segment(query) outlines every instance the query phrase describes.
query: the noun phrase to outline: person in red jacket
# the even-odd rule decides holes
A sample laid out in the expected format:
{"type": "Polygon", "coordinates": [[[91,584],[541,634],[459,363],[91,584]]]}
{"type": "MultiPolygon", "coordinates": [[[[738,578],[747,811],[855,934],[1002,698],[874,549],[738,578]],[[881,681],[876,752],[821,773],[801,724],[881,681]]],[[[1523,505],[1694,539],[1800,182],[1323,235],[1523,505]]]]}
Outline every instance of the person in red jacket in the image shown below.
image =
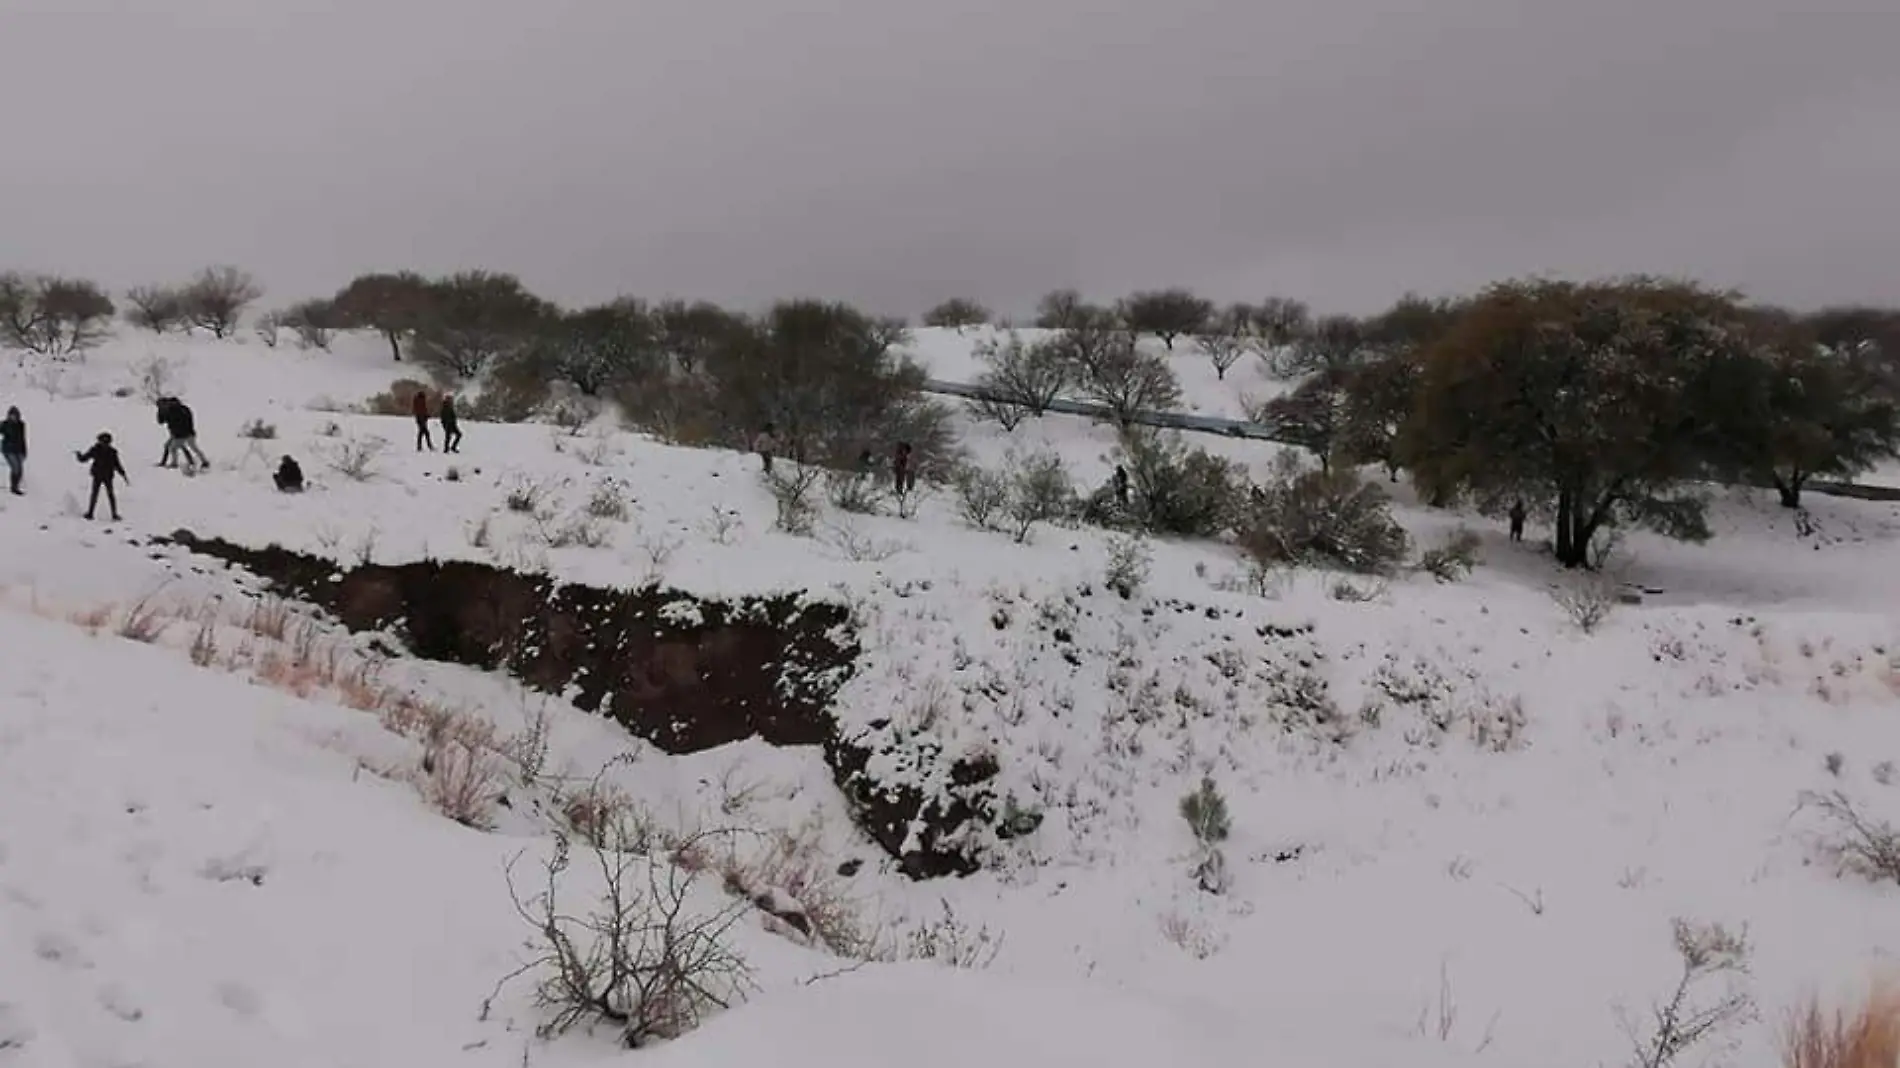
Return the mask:
{"type": "Polygon", "coordinates": [[[430,414],[426,391],[418,390],[413,397],[412,408],[417,427],[416,450],[423,451],[425,447],[430,451],[434,451],[434,445],[429,426],[430,414]]]}

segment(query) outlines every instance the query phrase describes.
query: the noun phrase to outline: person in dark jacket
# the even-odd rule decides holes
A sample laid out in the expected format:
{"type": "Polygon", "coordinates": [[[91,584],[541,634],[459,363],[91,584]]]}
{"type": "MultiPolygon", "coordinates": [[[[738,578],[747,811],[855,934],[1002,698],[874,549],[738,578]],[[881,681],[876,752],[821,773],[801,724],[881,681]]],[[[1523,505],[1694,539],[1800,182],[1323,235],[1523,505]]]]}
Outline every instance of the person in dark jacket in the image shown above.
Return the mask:
{"type": "Polygon", "coordinates": [[[166,468],[175,466],[177,448],[176,439],[171,427],[173,407],[178,403],[175,397],[159,397],[156,403],[156,422],[168,430],[158,467],[166,468]]]}
{"type": "Polygon", "coordinates": [[[1112,480],[1112,491],[1118,506],[1126,508],[1129,502],[1130,482],[1125,466],[1118,464],[1114,469],[1112,480]]]}
{"type": "Polygon", "coordinates": [[[27,453],[27,443],[26,428],[18,407],[9,407],[4,420],[0,420],[0,458],[4,458],[9,472],[9,489],[13,495],[22,495],[21,484],[23,476],[23,468],[27,453]]]}
{"type": "Polygon", "coordinates": [[[79,461],[90,465],[91,485],[88,508],[84,518],[94,520],[100,492],[104,490],[114,522],[120,520],[113,483],[115,477],[124,479],[129,486],[129,476],[123,467],[119,453],[112,443],[112,434],[101,432],[90,450],[74,453],[79,461]]]}
{"type": "Polygon", "coordinates": [[[913,466],[912,446],[907,442],[899,442],[895,447],[892,463],[892,468],[895,492],[901,496],[909,493],[915,487],[915,477],[913,466]]]}
{"type": "Polygon", "coordinates": [[[289,493],[301,492],[304,488],[304,476],[300,466],[291,456],[283,456],[273,478],[278,491],[289,493]]]}
{"type": "Polygon", "coordinates": [[[430,415],[426,391],[417,390],[412,402],[412,411],[417,426],[416,451],[423,451],[425,447],[431,452],[435,449],[429,426],[430,415]]]}
{"type": "Polygon", "coordinates": [[[1512,542],[1522,542],[1524,531],[1527,516],[1527,508],[1521,499],[1515,501],[1509,511],[1509,537],[1512,542]]]}
{"type": "Polygon", "coordinates": [[[176,456],[182,456],[185,462],[185,474],[195,474],[200,467],[208,468],[208,461],[196,443],[195,416],[190,407],[180,399],[173,398],[166,417],[166,423],[171,435],[171,444],[176,456]]]}
{"type": "Polygon", "coordinates": [[[441,400],[438,417],[444,433],[443,451],[447,453],[458,453],[463,434],[459,429],[459,418],[455,408],[453,396],[444,394],[441,400]]]}

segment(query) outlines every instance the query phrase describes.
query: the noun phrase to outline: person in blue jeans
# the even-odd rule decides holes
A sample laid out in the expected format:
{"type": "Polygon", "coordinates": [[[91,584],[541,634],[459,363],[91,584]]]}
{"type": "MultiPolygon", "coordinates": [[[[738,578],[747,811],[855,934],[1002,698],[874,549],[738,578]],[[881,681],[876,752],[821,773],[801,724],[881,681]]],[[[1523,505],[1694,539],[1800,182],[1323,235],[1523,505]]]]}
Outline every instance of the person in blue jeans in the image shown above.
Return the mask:
{"type": "Polygon", "coordinates": [[[27,445],[26,428],[18,408],[9,406],[4,419],[0,421],[0,458],[4,458],[9,474],[9,490],[14,495],[22,495],[21,487],[24,463],[27,455],[27,445]]]}

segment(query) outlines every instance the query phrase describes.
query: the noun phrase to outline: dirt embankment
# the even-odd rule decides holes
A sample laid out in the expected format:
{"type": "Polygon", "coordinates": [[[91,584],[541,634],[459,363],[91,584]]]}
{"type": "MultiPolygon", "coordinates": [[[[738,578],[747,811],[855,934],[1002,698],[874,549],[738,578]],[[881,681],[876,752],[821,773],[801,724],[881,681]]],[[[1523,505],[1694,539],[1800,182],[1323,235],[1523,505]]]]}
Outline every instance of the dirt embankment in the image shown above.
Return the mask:
{"type": "Polygon", "coordinates": [[[845,737],[831,707],[838,690],[853,676],[861,649],[847,608],[790,595],[718,601],[655,586],[625,590],[556,583],[547,578],[461,561],[342,567],[333,561],[272,546],[256,549],[180,531],[162,541],[239,566],[265,580],[276,592],[322,609],[352,631],[389,633],[417,657],[507,671],[535,689],[564,695],[581,709],[608,715],[637,736],[674,755],[700,751],[754,736],[779,746],[819,745],[861,828],[916,878],[969,873],[978,863],[948,841],[971,820],[991,822],[996,808],[984,784],[997,773],[993,765],[957,769],[967,800],[941,807],[908,782],[880,782],[871,775],[874,742],[845,737]]]}

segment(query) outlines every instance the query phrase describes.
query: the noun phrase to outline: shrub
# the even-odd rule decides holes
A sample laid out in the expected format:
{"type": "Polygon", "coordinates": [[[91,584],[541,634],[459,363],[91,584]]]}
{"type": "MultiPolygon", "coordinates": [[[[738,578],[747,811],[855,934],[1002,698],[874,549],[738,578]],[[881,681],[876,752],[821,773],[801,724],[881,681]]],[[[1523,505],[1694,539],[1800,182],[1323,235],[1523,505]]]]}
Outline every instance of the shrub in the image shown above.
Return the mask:
{"type": "Polygon", "coordinates": [[[1823,1013],[1817,1000],[1812,999],[1792,1014],[1784,1026],[1781,1043],[1783,1068],[1888,1068],[1900,1062],[1900,991],[1885,986],[1874,989],[1850,1017],[1837,1010],[1831,1017],[1823,1013]]]}
{"type": "Polygon", "coordinates": [[[545,483],[525,477],[518,477],[504,497],[504,503],[508,511],[519,514],[532,514],[538,512],[548,492],[548,487],[545,483]]]}
{"type": "Polygon", "coordinates": [[[1183,796],[1180,803],[1180,812],[1197,842],[1211,845],[1226,841],[1231,831],[1231,823],[1226,801],[1211,776],[1204,776],[1196,789],[1183,796]]]}
{"type": "Polygon", "coordinates": [[[595,489],[586,503],[585,510],[588,515],[597,519],[616,520],[625,520],[629,514],[624,493],[618,484],[611,481],[603,481],[595,489]]]}
{"type": "Polygon", "coordinates": [[[1236,525],[1243,481],[1240,465],[1202,449],[1186,447],[1179,433],[1163,434],[1147,428],[1131,427],[1122,434],[1121,461],[1129,475],[1130,505],[1135,520],[1153,533],[1206,538],[1219,536],[1236,525]]]}
{"type": "Polygon", "coordinates": [[[516,275],[473,269],[427,283],[419,313],[413,321],[412,356],[442,382],[466,380],[478,376],[493,363],[509,360],[528,348],[558,313],[553,305],[527,290],[516,275]]]}
{"type": "Polygon", "coordinates": [[[959,467],[952,479],[960,516],[973,527],[983,530],[992,530],[997,516],[1010,499],[1011,483],[1003,474],[972,465],[959,467]]]}
{"type": "Polygon", "coordinates": [[[1116,535],[1109,538],[1105,585],[1125,599],[1132,597],[1147,581],[1151,560],[1151,553],[1145,541],[1136,536],[1116,535]]]}
{"type": "Polygon", "coordinates": [[[1198,787],[1184,796],[1180,803],[1180,811],[1196,841],[1199,853],[1194,872],[1198,884],[1204,892],[1220,894],[1228,887],[1224,855],[1219,846],[1230,835],[1231,825],[1225,798],[1219,791],[1211,776],[1203,776],[1198,787]]]}
{"type": "Polygon", "coordinates": [[[519,915],[531,926],[530,959],[501,982],[534,973],[536,1002],[550,1015],[537,1031],[543,1038],[561,1034],[584,1022],[604,1022],[617,1029],[624,1044],[633,1049],[690,1032],[711,1013],[739,1001],[751,984],[749,967],[728,940],[750,904],[734,900],[710,915],[694,914],[687,904],[697,877],[675,864],[623,852],[594,848],[600,890],[591,907],[583,911],[564,909],[558,899],[570,862],[570,841],[562,835],[545,867],[544,889],[525,900],[514,884],[518,855],[508,868],[509,892],[519,915]]]}
{"type": "Polygon", "coordinates": [[[879,514],[885,495],[883,487],[870,473],[862,471],[853,472],[830,470],[825,473],[827,495],[833,505],[843,511],[858,514],[872,515],[879,514]]]}
{"type": "Polygon", "coordinates": [[[419,392],[429,392],[430,387],[424,383],[407,377],[394,380],[385,392],[369,397],[361,407],[366,414],[388,416],[410,416],[413,411],[414,396],[419,392]]]}
{"type": "Polygon", "coordinates": [[[1825,849],[1847,870],[1871,879],[1900,882],[1900,833],[1891,824],[1864,816],[1844,793],[1836,792],[1824,795],[1808,793],[1801,796],[1800,807],[1814,809],[1833,824],[1834,834],[1825,844],[1825,849]]]}
{"type": "Polygon", "coordinates": [[[1181,399],[1179,381],[1163,356],[1140,349],[1135,334],[1106,316],[1065,330],[1059,342],[1082,396],[1102,406],[1122,425],[1128,425],[1141,411],[1168,411],[1178,407],[1181,399]]]}
{"type": "Polygon", "coordinates": [[[1257,564],[1329,564],[1363,574],[1387,574],[1398,566],[1406,554],[1409,539],[1391,515],[1385,492],[1348,471],[1309,471],[1258,490],[1238,537],[1241,547],[1257,564]]]}
{"type": "Polygon", "coordinates": [[[492,807],[497,796],[501,769],[495,754],[485,746],[444,732],[429,740],[424,749],[422,789],[428,802],[446,817],[471,828],[484,829],[490,828],[492,807]]]}
{"type": "Polygon", "coordinates": [[[1594,633],[1608,617],[1616,604],[1616,590],[1611,582],[1597,575],[1587,575],[1563,583],[1551,590],[1551,597],[1573,624],[1586,634],[1594,633]]]}
{"type": "Polygon", "coordinates": [[[1011,525],[1012,538],[1019,543],[1026,542],[1035,524],[1063,519],[1075,510],[1075,494],[1071,480],[1058,455],[1051,451],[1040,451],[1024,457],[1012,457],[1009,468],[1009,493],[1006,513],[1011,525]]]}
{"type": "Polygon", "coordinates": [[[274,425],[264,422],[260,417],[249,421],[242,425],[239,432],[242,437],[253,440],[275,440],[279,433],[274,425]]]}
{"type": "Polygon", "coordinates": [[[822,475],[822,468],[794,463],[780,462],[763,475],[764,480],[777,505],[776,526],[787,534],[806,535],[811,533],[817,516],[817,508],[811,497],[822,475]]]}
{"type": "Polygon", "coordinates": [[[372,436],[342,440],[332,447],[327,458],[330,466],[339,473],[354,481],[367,481],[376,475],[376,463],[390,443],[384,438],[372,436]]]}
{"type": "Polygon", "coordinates": [[[1418,568],[1442,582],[1452,582],[1466,577],[1478,563],[1481,542],[1477,534],[1469,529],[1461,527],[1451,533],[1442,544],[1427,550],[1420,557],[1418,568]]]}
{"type": "Polygon", "coordinates": [[[328,351],[335,330],[340,326],[341,318],[336,306],[329,300],[308,300],[297,304],[279,314],[280,325],[293,331],[302,347],[328,351]]]}
{"type": "Polygon", "coordinates": [[[1678,980],[1670,997],[1650,1010],[1647,1024],[1639,1025],[1619,1008],[1619,1016],[1632,1047],[1634,1068],[1665,1068],[1690,1049],[1715,1037],[1721,1030],[1745,1020],[1754,1010],[1752,998],[1740,988],[1731,985],[1718,999],[1698,998],[1701,989],[1715,978],[1746,974],[1749,949],[1744,933],[1733,933],[1718,924],[1698,924],[1678,918],[1672,925],[1674,946],[1680,961],[1678,980]]]}

